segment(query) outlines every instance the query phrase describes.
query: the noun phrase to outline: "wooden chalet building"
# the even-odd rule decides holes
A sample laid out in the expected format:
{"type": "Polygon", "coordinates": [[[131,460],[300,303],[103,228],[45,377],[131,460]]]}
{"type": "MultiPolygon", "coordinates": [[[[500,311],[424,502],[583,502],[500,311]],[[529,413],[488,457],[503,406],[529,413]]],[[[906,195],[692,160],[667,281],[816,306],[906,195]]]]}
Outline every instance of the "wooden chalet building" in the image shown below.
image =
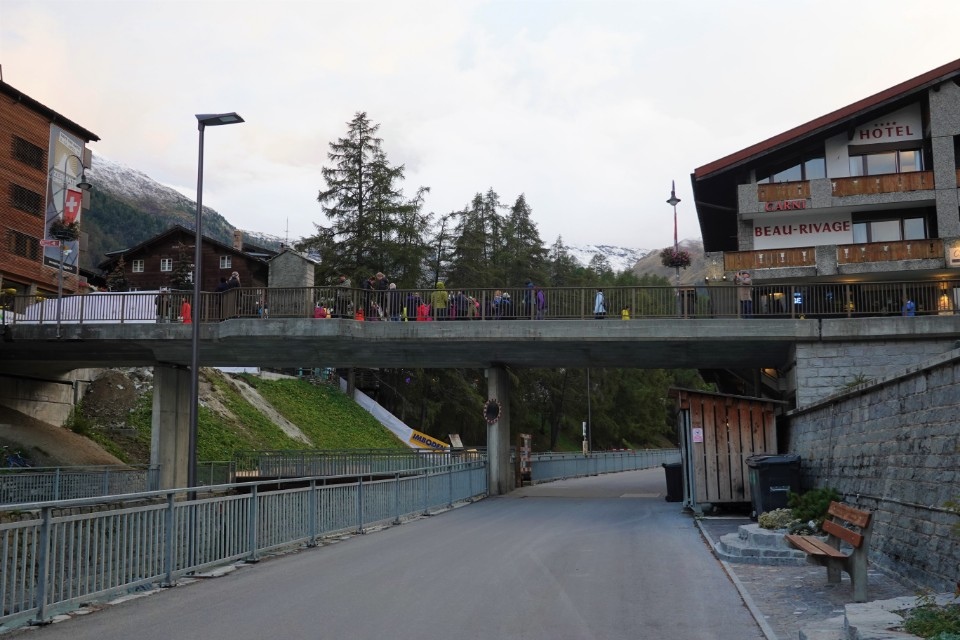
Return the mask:
{"type": "MultiPolygon", "coordinates": [[[[128,291],[157,290],[164,287],[175,287],[176,274],[187,268],[192,271],[195,231],[176,224],[165,232],[151,238],[134,247],[109,253],[108,258],[97,265],[109,283],[111,273],[118,268],[121,257],[128,291]]],[[[238,232],[234,235],[235,247],[204,236],[202,240],[202,291],[215,291],[222,278],[228,279],[233,272],[238,272],[242,287],[266,287],[268,283],[268,261],[275,253],[256,246],[251,252],[243,250],[242,233],[238,232]]]]}

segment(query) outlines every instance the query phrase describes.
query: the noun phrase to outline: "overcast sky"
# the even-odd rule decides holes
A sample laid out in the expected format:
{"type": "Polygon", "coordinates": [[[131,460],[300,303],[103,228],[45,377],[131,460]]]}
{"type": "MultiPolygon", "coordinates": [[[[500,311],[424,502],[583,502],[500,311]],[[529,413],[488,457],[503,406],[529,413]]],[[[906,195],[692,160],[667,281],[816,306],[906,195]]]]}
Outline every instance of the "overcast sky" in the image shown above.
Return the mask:
{"type": "Polygon", "coordinates": [[[665,202],[676,179],[680,238],[700,237],[688,178],[693,169],[960,57],[958,0],[663,1],[358,1],[0,0],[0,59],[4,81],[97,134],[94,152],[140,171],[195,198],[198,138],[195,114],[237,111],[247,123],[206,129],[203,200],[238,227],[296,239],[313,232],[313,222],[327,223],[316,200],[330,142],[344,136],[354,113],[364,111],[378,124],[389,161],[406,166],[405,194],[412,197],[420,185],[430,188],[425,211],[441,214],[464,208],[476,193],[493,188],[508,205],[524,192],[543,240],[655,249],[673,244],[673,211],[665,202]]]}

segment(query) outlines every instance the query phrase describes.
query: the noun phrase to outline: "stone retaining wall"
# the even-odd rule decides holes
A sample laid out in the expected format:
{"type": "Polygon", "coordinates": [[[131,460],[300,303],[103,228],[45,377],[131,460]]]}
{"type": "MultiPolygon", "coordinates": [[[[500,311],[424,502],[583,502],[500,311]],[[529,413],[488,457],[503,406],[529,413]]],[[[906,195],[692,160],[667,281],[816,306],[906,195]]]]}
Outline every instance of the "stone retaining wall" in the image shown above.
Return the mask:
{"type": "Polygon", "coordinates": [[[870,561],[914,584],[940,591],[953,591],[960,580],[960,530],[954,529],[960,518],[944,507],[949,500],[960,500],[960,350],[953,350],[900,374],[887,377],[789,413],[786,417],[788,451],[802,456],[802,483],[805,488],[834,487],[850,504],[876,512],[870,561]]]}

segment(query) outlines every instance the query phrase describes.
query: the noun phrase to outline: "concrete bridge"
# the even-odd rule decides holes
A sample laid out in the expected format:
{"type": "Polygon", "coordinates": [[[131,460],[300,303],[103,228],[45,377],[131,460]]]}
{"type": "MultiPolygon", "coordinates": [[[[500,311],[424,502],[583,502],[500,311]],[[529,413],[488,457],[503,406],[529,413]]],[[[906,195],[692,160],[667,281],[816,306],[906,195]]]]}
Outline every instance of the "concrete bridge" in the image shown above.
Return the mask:
{"type": "MultiPolygon", "coordinates": [[[[200,325],[199,361],[202,366],[483,368],[487,371],[488,397],[500,399],[504,409],[498,422],[488,427],[489,485],[491,495],[511,491],[514,477],[509,462],[510,434],[508,368],[569,367],[740,369],[776,369],[780,391],[800,405],[836,391],[853,380],[883,375],[893,368],[901,369],[952,348],[960,331],[960,315],[930,315],[914,317],[820,318],[684,318],[470,322],[361,322],[343,319],[315,320],[302,318],[234,319],[200,325]]],[[[125,366],[154,366],[153,462],[162,466],[162,487],[185,487],[187,439],[190,396],[191,326],[176,323],[104,324],[18,324],[4,326],[0,350],[1,401],[12,406],[38,399],[30,380],[51,380],[77,369],[125,366]]]]}

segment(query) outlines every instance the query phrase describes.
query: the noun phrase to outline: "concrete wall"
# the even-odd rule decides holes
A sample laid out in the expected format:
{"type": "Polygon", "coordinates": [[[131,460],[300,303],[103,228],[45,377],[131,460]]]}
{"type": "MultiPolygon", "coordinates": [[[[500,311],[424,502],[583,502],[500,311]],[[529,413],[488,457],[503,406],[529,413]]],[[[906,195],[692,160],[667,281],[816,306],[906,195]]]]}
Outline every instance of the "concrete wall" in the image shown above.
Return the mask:
{"type": "Polygon", "coordinates": [[[805,488],[834,487],[849,503],[876,512],[870,561],[912,583],[939,591],[953,591],[960,577],[960,533],[954,529],[959,517],[943,507],[947,501],[960,498],[960,350],[952,350],[908,371],[885,377],[872,384],[790,413],[785,418],[789,451],[802,457],[802,483],[805,488]]]}
{"type": "Polygon", "coordinates": [[[810,406],[832,395],[845,391],[850,384],[858,380],[873,381],[903,370],[908,367],[917,366],[952,349],[957,341],[953,339],[939,339],[910,341],[896,340],[870,342],[852,341],[798,343],[795,348],[794,366],[791,375],[791,388],[796,388],[796,404],[799,408],[810,406]]]}
{"type": "Polygon", "coordinates": [[[98,369],[79,369],[62,375],[53,375],[43,378],[29,378],[0,375],[0,404],[26,414],[47,423],[60,426],[65,423],[75,405],[85,394],[88,386],[99,373],[98,369]]]}

